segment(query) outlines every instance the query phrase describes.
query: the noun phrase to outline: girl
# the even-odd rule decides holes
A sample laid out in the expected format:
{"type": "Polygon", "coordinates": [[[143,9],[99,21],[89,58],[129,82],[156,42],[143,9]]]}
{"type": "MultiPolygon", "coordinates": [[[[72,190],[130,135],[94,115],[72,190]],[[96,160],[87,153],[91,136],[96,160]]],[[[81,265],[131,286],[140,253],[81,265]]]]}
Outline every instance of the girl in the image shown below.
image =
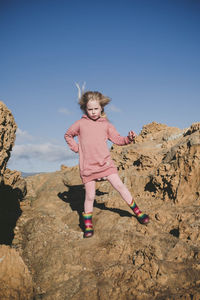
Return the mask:
{"type": "Polygon", "coordinates": [[[150,221],[148,215],[142,213],[134,201],[129,191],[119,177],[116,166],[111,158],[109,150],[107,146],[107,139],[118,145],[126,145],[131,143],[134,139],[136,135],[133,131],[130,131],[127,137],[120,136],[113,125],[108,120],[104,112],[104,108],[110,101],[110,99],[99,92],[87,91],[80,97],[79,102],[80,107],[84,113],[81,119],[75,122],[67,131],[64,137],[71,150],[79,153],[79,159],[80,175],[84,185],[85,185],[85,199],[83,216],[85,227],[84,237],[87,238],[93,235],[92,215],[93,211],[93,206],[95,195],[95,181],[105,179],[109,181],[113,187],[117,190],[133,211],[138,220],[141,224],[146,224],[150,221]],[[73,138],[78,135],[78,144],[73,138]]]}

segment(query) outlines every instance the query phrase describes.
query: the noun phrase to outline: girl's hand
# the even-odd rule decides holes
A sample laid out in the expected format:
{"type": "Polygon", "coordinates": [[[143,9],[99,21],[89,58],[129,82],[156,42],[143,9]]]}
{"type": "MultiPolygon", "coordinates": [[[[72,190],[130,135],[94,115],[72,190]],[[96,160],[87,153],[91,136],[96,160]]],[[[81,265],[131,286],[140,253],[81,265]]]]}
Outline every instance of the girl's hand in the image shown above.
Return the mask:
{"type": "Polygon", "coordinates": [[[136,136],[136,133],[133,131],[129,131],[128,136],[128,138],[131,140],[129,141],[133,141],[136,136]]]}

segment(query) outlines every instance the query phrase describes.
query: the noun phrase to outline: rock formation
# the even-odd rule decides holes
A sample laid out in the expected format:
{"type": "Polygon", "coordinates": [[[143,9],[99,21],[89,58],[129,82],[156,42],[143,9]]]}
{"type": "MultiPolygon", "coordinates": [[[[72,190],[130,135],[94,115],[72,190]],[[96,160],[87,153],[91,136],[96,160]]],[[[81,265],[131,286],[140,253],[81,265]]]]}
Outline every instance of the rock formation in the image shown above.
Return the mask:
{"type": "Polygon", "coordinates": [[[145,126],[133,144],[122,147],[112,146],[112,156],[118,167],[120,176],[131,192],[142,210],[150,215],[151,221],[147,226],[141,226],[116,191],[105,181],[97,183],[97,187],[93,218],[95,233],[91,239],[83,239],[83,225],[81,216],[84,200],[84,189],[79,176],[78,167],[68,167],[62,166],[61,170],[53,173],[42,174],[26,178],[27,188],[27,194],[21,205],[22,214],[17,223],[13,245],[25,261],[32,275],[35,286],[35,299],[103,299],[178,299],[200,299],[200,233],[200,196],[200,163],[200,123],[193,124],[190,128],[183,130],[154,122],[145,126]]]}
{"type": "Polygon", "coordinates": [[[11,112],[1,100],[0,103],[0,184],[2,183],[3,179],[3,174],[6,168],[6,165],[10,156],[10,151],[11,151],[14,144],[15,138],[15,134],[17,127],[15,121],[11,112]]]}
{"type": "Polygon", "coordinates": [[[1,101],[0,103],[0,152],[1,156],[0,167],[0,243],[12,246],[0,246],[0,299],[52,300],[107,299],[129,300],[152,299],[200,299],[200,163],[200,123],[192,124],[190,128],[183,130],[154,122],[144,126],[134,143],[123,147],[113,146],[111,152],[119,171],[120,176],[129,189],[142,210],[150,215],[151,221],[147,226],[140,225],[127,206],[107,181],[97,183],[93,222],[95,233],[91,239],[83,239],[83,228],[82,215],[84,200],[84,189],[79,174],[78,166],[72,167],[62,166],[60,171],[32,176],[22,180],[19,172],[5,169],[15,138],[16,125],[11,113],[1,101]]]}
{"type": "Polygon", "coordinates": [[[33,300],[33,286],[32,279],[28,270],[22,259],[16,251],[15,249],[12,249],[8,246],[2,245],[0,248],[0,299],[5,300],[15,299],[19,299],[33,300]]]}
{"type": "Polygon", "coordinates": [[[21,213],[20,204],[20,200],[25,196],[26,192],[26,184],[25,180],[21,177],[21,173],[17,171],[12,171],[6,168],[7,163],[10,156],[10,153],[14,145],[15,139],[15,135],[17,127],[13,116],[11,112],[4,103],[0,101],[0,243],[10,245],[12,241],[14,235],[13,230],[16,224],[16,222],[21,213]]]}
{"type": "Polygon", "coordinates": [[[26,181],[21,177],[21,173],[17,171],[12,171],[5,168],[15,141],[15,134],[17,126],[12,115],[11,111],[7,109],[6,105],[2,102],[0,102],[0,244],[7,244],[0,246],[0,299],[7,300],[13,299],[17,300],[24,299],[28,300],[33,298],[33,286],[31,276],[26,265],[15,249],[11,249],[8,245],[11,245],[14,235],[13,231],[16,225],[17,220],[21,214],[20,202],[26,194],[26,181]]]}

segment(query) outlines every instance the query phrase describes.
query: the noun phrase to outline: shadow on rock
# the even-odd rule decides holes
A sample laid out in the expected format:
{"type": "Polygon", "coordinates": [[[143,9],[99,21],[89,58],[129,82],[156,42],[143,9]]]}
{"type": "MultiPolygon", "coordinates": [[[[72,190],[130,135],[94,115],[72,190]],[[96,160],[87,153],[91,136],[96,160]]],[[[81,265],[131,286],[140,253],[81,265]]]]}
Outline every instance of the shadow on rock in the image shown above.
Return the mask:
{"type": "Polygon", "coordinates": [[[129,212],[128,211],[116,208],[112,208],[106,207],[104,203],[96,203],[96,202],[95,200],[94,206],[102,210],[108,210],[115,213],[119,214],[122,217],[134,217],[134,215],[133,215],[129,212]]]}
{"type": "MultiPolygon", "coordinates": [[[[69,190],[62,193],[58,193],[58,197],[63,201],[70,204],[71,209],[79,214],[79,225],[82,230],[84,230],[84,225],[82,217],[82,212],[84,211],[84,207],[85,193],[84,185],[73,185],[75,186],[66,185],[68,189],[69,190]]],[[[121,209],[115,208],[109,208],[103,203],[99,203],[95,201],[94,202],[94,207],[96,207],[102,210],[108,210],[115,213],[119,214],[122,217],[133,217],[133,215],[127,211],[121,209]]],[[[97,188],[96,193],[98,196],[100,192],[97,188]]]]}
{"type": "Polygon", "coordinates": [[[22,191],[18,188],[13,189],[10,185],[5,185],[0,188],[0,244],[12,245],[11,244],[14,237],[14,229],[16,225],[16,223],[22,212],[20,208],[20,202],[18,201],[22,200],[23,196],[23,195],[22,191]]]}
{"type": "Polygon", "coordinates": [[[63,201],[70,204],[70,206],[73,211],[77,211],[77,212],[79,216],[79,225],[82,230],[84,230],[84,226],[82,218],[82,213],[84,209],[85,190],[83,185],[73,185],[75,186],[66,185],[68,189],[69,190],[62,193],[58,193],[58,197],[63,201]]]}
{"type": "Polygon", "coordinates": [[[84,186],[82,185],[76,185],[72,186],[66,185],[68,189],[69,190],[62,193],[58,193],[58,197],[65,202],[70,204],[71,209],[74,211],[76,211],[80,214],[82,213],[84,206],[85,193],[84,186]]]}

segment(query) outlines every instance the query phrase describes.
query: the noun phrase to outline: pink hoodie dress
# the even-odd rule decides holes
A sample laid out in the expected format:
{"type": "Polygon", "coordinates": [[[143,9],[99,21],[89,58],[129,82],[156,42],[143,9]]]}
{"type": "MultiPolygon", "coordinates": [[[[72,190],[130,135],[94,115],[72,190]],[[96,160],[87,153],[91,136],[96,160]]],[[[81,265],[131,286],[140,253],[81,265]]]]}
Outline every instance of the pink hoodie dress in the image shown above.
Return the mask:
{"type": "Polygon", "coordinates": [[[91,119],[86,115],[83,115],[81,119],[75,122],[67,131],[64,136],[65,139],[71,150],[79,154],[79,159],[80,175],[84,184],[90,181],[105,177],[112,174],[117,173],[117,169],[111,157],[109,149],[107,145],[107,140],[109,140],[115,144],[120,145],[125,145],[131,143],[128,137],[123,137],[119,134],[115,128],[105,117],[101,117],[95,121],[91,119]],[[73,137],[77,136],[78,138],[78,144],[73,137]]]}

